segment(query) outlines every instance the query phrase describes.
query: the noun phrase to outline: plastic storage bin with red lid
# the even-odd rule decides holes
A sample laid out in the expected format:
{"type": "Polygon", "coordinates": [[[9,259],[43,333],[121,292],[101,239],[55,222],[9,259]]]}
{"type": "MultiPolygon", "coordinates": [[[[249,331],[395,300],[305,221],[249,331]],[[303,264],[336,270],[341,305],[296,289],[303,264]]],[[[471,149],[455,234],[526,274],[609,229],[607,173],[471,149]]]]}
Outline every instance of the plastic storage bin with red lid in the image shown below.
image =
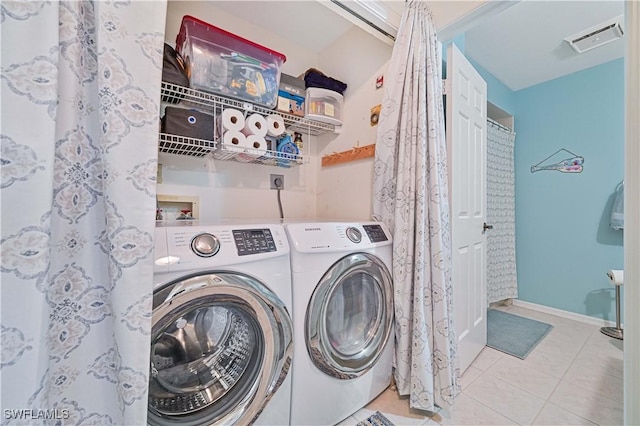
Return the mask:
{"type": "Polygon", "coordinates": [[[180,31],[176,40],[176,48],[185,60],[191,87],[196,89],[215,93],[247,101],[271,108],[276,107],[280,76],[280,67],[287,60],[284,55],[188,15],[183,17],[180,31]]]}

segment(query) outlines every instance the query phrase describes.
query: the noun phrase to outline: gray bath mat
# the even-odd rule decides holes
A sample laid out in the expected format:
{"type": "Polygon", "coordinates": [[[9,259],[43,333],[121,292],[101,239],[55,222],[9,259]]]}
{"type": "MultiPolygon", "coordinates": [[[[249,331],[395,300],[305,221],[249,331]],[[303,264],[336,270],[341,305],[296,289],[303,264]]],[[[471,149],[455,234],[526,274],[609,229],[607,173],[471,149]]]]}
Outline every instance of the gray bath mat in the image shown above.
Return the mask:
{"type": "Polygon", "coordinates": [[[359,422],[356,426],[395,426],[391,421],[378,411],[363,421],[359,422]]]}
{"type": "Polygon", "coordinates": [[[523,359],[535,348],[550,331],[553,327],[549,324],[515,315],[498,310],[493,309],[489,309],[487,317],[487,346],[505,353],[523,359]]]}

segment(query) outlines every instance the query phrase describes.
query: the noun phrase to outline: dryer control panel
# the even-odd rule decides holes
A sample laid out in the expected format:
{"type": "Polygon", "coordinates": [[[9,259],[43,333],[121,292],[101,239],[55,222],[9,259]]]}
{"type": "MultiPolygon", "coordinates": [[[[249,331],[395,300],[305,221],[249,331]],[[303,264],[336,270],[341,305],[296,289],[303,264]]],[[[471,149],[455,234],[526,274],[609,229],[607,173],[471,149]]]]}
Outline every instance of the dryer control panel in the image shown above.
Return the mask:
{"type": "Polygon", "coordinates": [[[373,243],[388,241],[388,239],[383,229],[380,225],[377,224],[373,225],[362,225],[369,238],[373,243]]]}
{"type": "Polygon", "coordinates": [[[366,250],[391,244],[391,236],[379,222],[362,223],[342,222],[316,222],[314,223],[290,223],[286,225],[291,245],[299,252],[327,252],[347,250],[366,250]]]}

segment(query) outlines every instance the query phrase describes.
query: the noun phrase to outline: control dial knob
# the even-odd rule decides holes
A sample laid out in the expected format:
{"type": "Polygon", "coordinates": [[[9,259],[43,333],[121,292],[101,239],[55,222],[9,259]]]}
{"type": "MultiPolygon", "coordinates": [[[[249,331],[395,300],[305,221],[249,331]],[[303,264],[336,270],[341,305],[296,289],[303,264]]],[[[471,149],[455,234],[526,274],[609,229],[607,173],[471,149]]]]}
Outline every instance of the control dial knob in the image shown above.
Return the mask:
{"type": "Polygon", "coordinates": [[[199,256],[204,257],[212,257],[219,251],[220,247],[220,243],[218,239],[214,235],[207,233],[203,233],[194,237],[191,243],[191,248],[193,252],[199,256]]]}
{"type": "Polygon", "coordinates": [[[357,228],[353,227],[347,227],[346,232],[347,238],[351,241],[355,243],[360,243],[362,239],[362,235],[360,231],[357,228]]]}

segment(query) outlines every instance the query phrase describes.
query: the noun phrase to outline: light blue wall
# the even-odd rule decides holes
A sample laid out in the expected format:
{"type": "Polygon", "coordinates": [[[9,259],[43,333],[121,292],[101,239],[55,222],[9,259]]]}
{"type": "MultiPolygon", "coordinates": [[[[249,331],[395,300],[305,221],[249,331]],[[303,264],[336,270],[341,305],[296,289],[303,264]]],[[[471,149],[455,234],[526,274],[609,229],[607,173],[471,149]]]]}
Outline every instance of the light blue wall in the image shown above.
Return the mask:
{"type": "MultiPolygon", "coordinates": [[[[489,102],[497,106],[506,112],[515,115],[515,92],[510,89],[490,73],[471,58],[467,57],[469,61],[483,78],[487,84],[487,98],[489,102]]],[[[461,34],[450,41],[443,43],[443,62],[445,63],[444,70],[446,70],[446,55],[448,44],[454,43],[463,54],[465,53],[465,35],[461,34]]],[[[442,75],[446,78],[446,72],[442,75]]]]}
{"type": "Polygon", "coordinates": [[[490,103],[515,116],[516,110],[516,93],[510,89],[490,73],[472,59],[468,58],[470,62],[478,72],[487,84],[487,98],[490,103]]]}
{"type": "MultiPolygon", "coordinates": [[[[621,59],[515,92],[510,89],[472,59],[468,59],[487,83],[488,101],[515,116],[516,234],[519,298],[525,301],[600,318],[615,320],[614,290],[605,275],[608,269],[623,269],[623,249],[622,232],[609,229],[609,216],[615,188],[623,178],[624,146],[624,65],[621,59]],[[565,148],[585,158],[584,172],[577,174],[566,174],[554,171],[530,172],[530,167],[561,148],[565,148]]],[[[461,36],[452,40],[464,54],[465,38],[461,36]]],[[[557,160],[567,158],[558,154],[557,160]]],[[[446,42],[443,52],[446,60],[446,42]]]]}
{"type": "MultiPolygon", "coordinates": [[[[515,123],[516,217],[517,259],[519,298],[534,303],[600,318],[615,320],[614,290],[604,274],[610,269],[623,269],[622,231],[613,231],[608,225],[613,194],[618,183],[623,179],[624,141],[624,65],[621,59],[515,92],[515,123]],[[585,158],[583,173],[572,174],[549,171],[530,172],[530,167],[561,148],[565,148],[585,158]]],[[[568,158],[559,154],[550,161],[568,158]]]]}

